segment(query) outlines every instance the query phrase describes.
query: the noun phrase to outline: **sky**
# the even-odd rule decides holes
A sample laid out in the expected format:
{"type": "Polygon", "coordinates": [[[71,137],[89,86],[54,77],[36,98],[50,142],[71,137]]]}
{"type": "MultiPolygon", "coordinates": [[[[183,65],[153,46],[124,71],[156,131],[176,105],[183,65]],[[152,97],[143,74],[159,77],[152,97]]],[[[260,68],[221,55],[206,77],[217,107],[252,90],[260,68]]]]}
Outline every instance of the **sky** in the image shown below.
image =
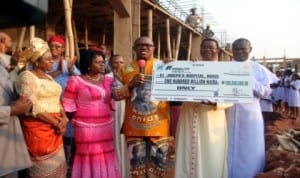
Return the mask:
{"type": "MultiPolygon", "coordinates": [[[[253,49],[251,55],[257,58],[261,58],[264,56],[268,58],[273,58],[286,56],[288,58],[300,58],[300,0],[197,0],[199,4],[204,7],[204,12],[209,11],[209,16],[213,16],[214,21],[217,23],[217,26],[211,25],[213,31],[215,26],[217,33],[221,31],[226,32],[226,36],[229,42],[241,37],[246,38],[252,43],[253,49]]],[[[202,11],[197,9],[199,15],[202,11]]]]}

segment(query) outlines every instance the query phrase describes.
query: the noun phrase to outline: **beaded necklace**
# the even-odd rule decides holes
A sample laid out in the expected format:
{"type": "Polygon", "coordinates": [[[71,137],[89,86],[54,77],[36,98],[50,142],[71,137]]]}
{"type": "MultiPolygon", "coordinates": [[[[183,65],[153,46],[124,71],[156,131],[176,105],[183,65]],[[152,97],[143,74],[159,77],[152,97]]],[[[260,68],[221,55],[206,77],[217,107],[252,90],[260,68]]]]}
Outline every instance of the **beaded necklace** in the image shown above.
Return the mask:
{"type": "Polygon", "coordinates": [[[101,75],[100,75],[96,78],[92,78],[90,75],[86,74],[87,79],[88,79],[95,82],[100,82],[98,81],[102,80],[103,76],[101,75]]]}

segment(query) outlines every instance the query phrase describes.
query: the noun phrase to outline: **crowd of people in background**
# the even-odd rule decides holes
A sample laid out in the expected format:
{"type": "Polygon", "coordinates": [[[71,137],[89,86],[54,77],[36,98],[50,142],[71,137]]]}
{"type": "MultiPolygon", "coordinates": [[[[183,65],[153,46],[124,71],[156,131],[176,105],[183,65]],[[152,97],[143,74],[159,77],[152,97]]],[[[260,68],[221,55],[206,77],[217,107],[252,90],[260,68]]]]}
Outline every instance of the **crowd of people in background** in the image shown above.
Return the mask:
{"type": "Polygon", "coordinates": [[[299,120],[300,119],[300,115],[299,111],[300,107],[299,93],[300,87],[300,79],[298,74],[297,73],[293,73],[289,68],[288,70],[276,71],[276,76],[277,76],[279,80],[278,81],[273,83],[271,86],[273,90],[272,97],[273,110],[280,113],[287,115],[292,118],[295,119],[299,120]]]}
{"type": "MultiPolygon", "coordinates": [[[[299,109],[300,105],[299,93],[300,87],[299,75],[289,70],[272,72],[249,58],[252,48],[250,41],[244,38],[235,40],[232,47],[233,57],[232,62],[246,62],[252,65],[253,87],[254,98],[251,103],[217,103],[207,100],[200,102],[182,102],[150,101],[153,63],[159,60],[153,57],[155,49],[154,43],[149,37],[143,36],[135,40],[133,49],[136,55],[131,63],[126,64],[122,56],[113,53],[108,60],[105,45],[81,51],[80,60],[64,58],[65,42],[62,36],[55,35],[46,41],[40,38],[33,38],[24,50],[18,50],[10,57],[7,53],[13,45],[10,36],[0,31],[0,143],[0,177],[56,177],[89,178],[121,177],[128,178],[165,177],[168,159],[175,159],[175,177],[210,178],[251,178],[263,171],[265,165],[264,114],[275,111],[285,114],[294,119],[300,119],[299,109]],[[175,154],[172,146],[172,136],[175,141],[175,154]],[[145,66],[141,66],[139,60],[143,60],[145,66]]],[[[199,48],[202,60],[218,62],[219,44],[215,39],[209,38],[203,40],[199,48]]],[[[174,59],[163,59],[164,63],[174,62],[174,59]]]]}

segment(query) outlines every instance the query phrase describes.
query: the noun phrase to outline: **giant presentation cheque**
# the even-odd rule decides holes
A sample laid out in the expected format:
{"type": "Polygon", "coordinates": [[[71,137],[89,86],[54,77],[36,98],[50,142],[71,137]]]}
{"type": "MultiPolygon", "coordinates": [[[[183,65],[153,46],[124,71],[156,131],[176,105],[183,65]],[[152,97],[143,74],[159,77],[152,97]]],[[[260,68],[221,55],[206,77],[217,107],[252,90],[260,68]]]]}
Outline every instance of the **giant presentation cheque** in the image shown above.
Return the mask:
{"type": "Polygon", "coordinates": [[[209,100],[213,102],[249,103],[250,103],[253,98],[253,92],[252,87],[253,83],[251,75],[251,64],[246,62],[206,62],[178,61],[166,64],[165,64],[160,61],[156,61],[153,67],[152,85],[151,94],[151,99],[154,100],[181,101],[198,101],[209,100]]]}

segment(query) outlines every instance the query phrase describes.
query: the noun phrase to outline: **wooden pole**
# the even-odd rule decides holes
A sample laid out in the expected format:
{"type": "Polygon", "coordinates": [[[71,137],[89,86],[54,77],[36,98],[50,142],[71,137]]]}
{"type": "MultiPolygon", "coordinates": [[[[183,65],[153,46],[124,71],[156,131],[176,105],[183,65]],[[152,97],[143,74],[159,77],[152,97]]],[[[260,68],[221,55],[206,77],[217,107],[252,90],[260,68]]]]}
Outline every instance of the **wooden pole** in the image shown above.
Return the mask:
{"type": "Polygon", "coordinates": [[[156,51],[157,49],[157,58],[160,59],[161,58],[160,54],[161,48],[161,41],[160,32],[158,32],[157,46],[156,51]]]}
{"type": "Polygon", "coordinates": [[[107,20],[105,19],[103,23],[102,34],[101,40],[102,38],[101,44],[107,45],[106,44],[106,32],[107,24],[107,20]]]}
{"type": "Polygon", "coordinates": [[[189,37],[188,47],[187,60],[190,60],[191,55],[192,41],[192,32],[190,32],[189,37]]]}
{"type": "Polygon", "coordinates": [[[166,20],[166,37],[167,51],[167,56],[168,58],[172,58],[171,48],[170,33],[170,20],[168,17],[166,20]]]}
{"type": "Polygon", "coordinates": [[[31,26],[30,27],[30,34],[29,37],[30,35],[29,39],[31,41],[35,36],[35,26],[33,25],[31,26]]]}
{"type": "Polygon", "coordinates": [[[70,58],[72,61],[75,55],[75,49],[74,34],[72,25],[73,17],[72,13],[73,7],[73,0],[69,0],[70,12],[71,15],[69,16],[71,17],[69,23],[70,28],[72,33],[71,32],[70,42],[69,40],[70,48],[70,57],[72,58],[70,58]]]}
{"type": "Polygon", "coordinates": [[[65,53],[64,54],[66,59],[68,59],[70,56],[70,49],[69,51],[70,47],[69,38],[67,37],[68,35],[67,30],[65,33],[65,38],[66,36],[65,41],[65,53]]]}
{"type": "Polygon", "coordinates": [[[171,42],[172,57],[173,59],[175,56],[175,51],[176,41],[175,36],[174,38],[171,34],[171,40],[172,44],[171,42]]]}
{"type": "Polygon", "coordinates": [[[74,57],[74,41],[72,27],[72,15],[71,11],[72,11],[71,7],[72,5],[72,1],[70,0],[64,0],[65,17],[65,21],[67,33],[68,42],[69,46],[69,47],[70,48],[65,50],[69,50],[70,54],[70,59],[73,59],[74,57]]]}
{"type": "Polygon", "coordinates": [[[217,61],[224,61],[225,57],[224,51],[223,53],[222,50],[219,54],[219,60],[217,61]]]}
{"type": "Polygon", "coordinates": [[[75,50],[75,54],[77,57],[78,62],[80,59],[79,60],[80,56],[80,53],[78,43],[77,32],[76,25],[74,20],[72,20],[72,27],[74,34],[74,40],[75,50]]]}
{"type": "Polygon", "coordinates": [[[85,45],[85,49],[88,49],[88,26],[86,18],[85,20],[85,24],[84,22],[85,26],[84,33],[85,38],[84,39],[85,45]]]}
{"type": "MultiPolygon", "coordinates": [[[[114,11],[114,17],[113,21],[114,25],[113,38],[113,50],[114,54],[118,54],[122,55],[125,61],[125,63],[130,63],[133,58],[133,55],[132,50],[128,50],[133,46],[132,35],[132,18],[130,17],[120,17],[116,11],[114,11]],[[124,46],[127,46],[125,49],[124,46]]],[[[124,0],[126,8],[127,6],[130,7],[132,2],[128,1],[125,2],[125,1],[124,0]]]]}
{"type": "Polygon", "coordinates": [[[22,27],[21,30],[21,31],[18,43],[16,50],[16,51],[20,49],[22,50],[24,39],[26,31],[26,27],[22,27]]]}
{"type": "Polygon", "coordinates": [[[140,17],[141,11],[140,13],[141,9],[141,0],[133,0],[131,1],[132,3],[132,41],[135,41],[139,36],[140,38],[140,22],[141,24],[140,20],[141,16],[140,17]]]}
{"type": "Polygon", "coordinates": [[[152,9],[149,9],[148,12],[148,37],[151,39],[153,39],[153,26],[152,28],[153,24],[153,13],[152,9]]]}
{"type": "Polygon", "coordinates": [[[178,58],[179,50],[181,41],[182,27],[183,26],[178,26],[177,34],[176,45],[175,50],[175,54],[174,57],[176,61],[178,58]]]}

